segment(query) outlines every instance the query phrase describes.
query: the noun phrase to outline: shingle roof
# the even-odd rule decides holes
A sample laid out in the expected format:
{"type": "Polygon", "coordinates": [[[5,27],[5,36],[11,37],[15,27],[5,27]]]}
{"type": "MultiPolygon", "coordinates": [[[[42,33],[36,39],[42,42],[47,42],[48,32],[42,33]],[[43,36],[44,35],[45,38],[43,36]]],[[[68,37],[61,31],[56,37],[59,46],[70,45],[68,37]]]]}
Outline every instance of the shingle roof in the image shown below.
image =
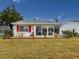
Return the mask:
{"type": "Polygon", "coordinates": [[[79,20],[68,20],[71,22],[79,22],[79,20]]]}
{"type": "Polygon", "coordinates": [[[67,20],[67,22],[79,22],[79,19],[74,19],[70,18],[65,20],[67,20]]]}
{"type": "Polygon", "coordinates": [[[41,20],[43,21],[38,20],[32,21],[34,20],[30,21],[19,21],[11,23],[11,24],[15,25],[13,24],[52,24],[50,25],[55,24],[59,25],[60,24],[53,21],[47,21],[41,20]]]}

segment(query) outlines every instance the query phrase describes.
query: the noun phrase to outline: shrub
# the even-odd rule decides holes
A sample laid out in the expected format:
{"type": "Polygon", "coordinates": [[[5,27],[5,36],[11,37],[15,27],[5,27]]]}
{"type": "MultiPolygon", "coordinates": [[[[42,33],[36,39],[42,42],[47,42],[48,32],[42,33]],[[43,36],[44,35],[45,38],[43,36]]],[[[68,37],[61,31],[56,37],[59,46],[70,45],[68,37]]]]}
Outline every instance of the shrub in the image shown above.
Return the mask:
{"type": "Polygon", "coordinates": [[[5,29],[3,38],[6,39],[10,38],[12,35],[12,31],[10,30],[6,30],[5,29]]]}
{"type": "Polygon", "coordinates": [[[65,31],[63,31],[63,37],[67,38],[72,37],[78,37],[79,35],[77,32],[65,31]]]}
{"type": "Polygon", "coordinates": [[[79,34],[75,32],[74,35],[74,37],[79,37],[79,34]]]}

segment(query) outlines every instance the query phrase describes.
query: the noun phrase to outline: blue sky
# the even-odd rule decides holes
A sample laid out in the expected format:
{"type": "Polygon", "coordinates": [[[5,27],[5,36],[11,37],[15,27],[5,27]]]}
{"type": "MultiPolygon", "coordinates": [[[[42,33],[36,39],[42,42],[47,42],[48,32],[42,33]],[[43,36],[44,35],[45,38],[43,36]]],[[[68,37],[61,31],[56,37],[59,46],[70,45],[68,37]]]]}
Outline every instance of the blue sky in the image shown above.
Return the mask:
{"type": "Polygon", "coordinates": [[[0,0],[0,11],[2,11],[6,6],[10,4],[14,4],[19,12],[20,12],[23,17],[24,15],[24,18],[29,19],[33,19],[31,18],[37,17],[41,19],[47,19],[58,18],[63,20],[67,18],[77,18],[78,20],[79,16],[79,0],[0,0]]]}

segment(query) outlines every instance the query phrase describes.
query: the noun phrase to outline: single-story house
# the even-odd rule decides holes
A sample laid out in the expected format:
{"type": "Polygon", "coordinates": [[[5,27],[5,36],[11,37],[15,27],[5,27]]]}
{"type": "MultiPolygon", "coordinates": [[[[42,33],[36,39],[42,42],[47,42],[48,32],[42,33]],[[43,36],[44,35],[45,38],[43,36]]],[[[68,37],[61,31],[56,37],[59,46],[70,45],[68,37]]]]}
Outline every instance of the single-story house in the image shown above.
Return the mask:
{"type": "Polygon", "coordinates": [[[60,28],[61,24],[56,22],[50,21],[37,21],[39,20],[26,21],[22,20],[24,21],[18,21],[10,24],[13,24],[13,33],[14,37],[51,37],[58,36],[60,33],[60,28]]]}

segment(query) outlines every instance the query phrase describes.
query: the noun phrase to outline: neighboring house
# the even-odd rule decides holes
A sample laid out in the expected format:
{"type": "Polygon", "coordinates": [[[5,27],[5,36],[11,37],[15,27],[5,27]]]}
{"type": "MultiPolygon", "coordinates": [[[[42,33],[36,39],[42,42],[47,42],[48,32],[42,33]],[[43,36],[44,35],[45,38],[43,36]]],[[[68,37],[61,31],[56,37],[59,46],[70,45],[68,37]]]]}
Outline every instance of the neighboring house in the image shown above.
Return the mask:
{"type": "Polygon", "coordinates": [[[42,21],[34,20],[32,21],[19,21],[12,23],[13,25],[13,33],[14,37],[17,37],[19,36],[22,37],[20,36],[25,37],[51,37],[58,36],[60,33],[60,28],[61,24],[56,22],[50,21],[42,21]]]}
{"type": "Polygon", "coordinates": [[[77,20],[70,20],[66,22],[61,26],[60,31],[61,31],[60,34],[63,35],[62,31],[66,31],[77,32],[79,35],[79,21],[77,20]]]}
{"type": "Polygon", "coordinates": [[[0,36],[3,35],[4,35],[4,31],[6,30],[10,30],[10,28],[6,26],[1,25],[0,28],[0,36]]]}

